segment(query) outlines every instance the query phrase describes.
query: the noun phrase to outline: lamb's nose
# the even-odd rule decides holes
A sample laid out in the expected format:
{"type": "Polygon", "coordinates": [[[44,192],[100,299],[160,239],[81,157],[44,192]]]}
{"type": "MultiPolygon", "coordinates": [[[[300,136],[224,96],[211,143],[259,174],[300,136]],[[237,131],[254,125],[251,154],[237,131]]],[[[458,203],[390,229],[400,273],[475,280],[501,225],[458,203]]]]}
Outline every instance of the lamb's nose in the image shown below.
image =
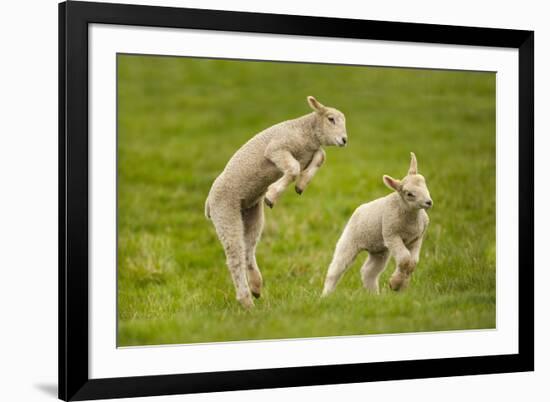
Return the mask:
{"type": "Polygon", "coordinates": [[[424,203],[429,207],[431,207],[433,204],[432,200],[428,200],[424,203]]]}
{"type": "Polygon", "coordinates": [[[346,137],[342,137],[342,141],[344,145],[347,143],[347,138],[346,137]]]}

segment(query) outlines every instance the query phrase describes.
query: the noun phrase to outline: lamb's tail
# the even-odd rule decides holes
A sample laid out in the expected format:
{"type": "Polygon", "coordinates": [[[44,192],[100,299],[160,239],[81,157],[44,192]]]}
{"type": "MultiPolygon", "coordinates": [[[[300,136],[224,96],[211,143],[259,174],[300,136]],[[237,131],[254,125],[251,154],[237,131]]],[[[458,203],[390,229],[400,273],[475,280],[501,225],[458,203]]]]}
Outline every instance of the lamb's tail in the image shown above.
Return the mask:
{"type": "Polygon", "coordinates": [[[205,215],[207,219],[210,219],[210,211],[209,200],[207,197],[205,204],[205,215]]]}

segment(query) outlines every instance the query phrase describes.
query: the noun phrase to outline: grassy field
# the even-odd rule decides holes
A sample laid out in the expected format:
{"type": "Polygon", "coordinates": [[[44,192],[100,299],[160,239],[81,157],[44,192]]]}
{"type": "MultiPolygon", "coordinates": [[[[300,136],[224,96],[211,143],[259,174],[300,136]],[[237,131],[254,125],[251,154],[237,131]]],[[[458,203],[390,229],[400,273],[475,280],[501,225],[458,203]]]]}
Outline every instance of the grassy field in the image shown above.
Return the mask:
{"type": "Polygon", "coordinates": [[[489,73],[227,61],[125,55],[118,58],[118,296],[118,346],[448,330],[495,327],[495,74],[489,73]],[[348,148],[327,148],[327,161],[301,197],[290,188],[273,210],[266,209],[266,226],[256,254],[266,286],[253,311],[244,311],[236,301],[222,249],[211,223],[203,215],[204,201],[212,182],[234,152],[254,134],[275,123],[309,113],[306,95],[314,95],[321,101],[346,113],[349,144],[348,148]],[[386,284],[394,265],[393,260],[381,279],[382,294],[374,297],[363,290],[358,269],[368,255],[362,253],[330,298],[319,300],[323,280],[336,242],[353,210],[359,205],[389,192],[382,182],[383,173],[401,178],[407,173],[410,150],[417,154],[420,172],[426,176],[435,207],[430,212],[431,223],[414,278],[407,292],[393,293],[386,284]]]}

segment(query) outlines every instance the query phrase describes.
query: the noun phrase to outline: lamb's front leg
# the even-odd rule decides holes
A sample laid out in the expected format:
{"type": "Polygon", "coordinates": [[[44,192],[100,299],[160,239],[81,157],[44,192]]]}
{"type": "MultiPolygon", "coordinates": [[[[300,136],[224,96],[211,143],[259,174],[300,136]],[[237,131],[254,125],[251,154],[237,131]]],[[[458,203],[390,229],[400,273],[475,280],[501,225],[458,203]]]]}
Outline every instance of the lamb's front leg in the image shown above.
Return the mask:
{"type": "Polygon", "coordinates": [[[268,206],[272,208],[280,196],[288,186],[292,182],[297,178],[300,173],[300,164],[289,151],[283,150],[271,152],[265,156],[270,160],[283,172],[283,176],[278,180],[270,185],[265,196],[265,201],[268,206]]]}
{"type": "Polygon", "coordinates": [[[419,261],[419,260],[423,237],[421,236],[410,245],[409,248],[411,255],[413,262],[415,268],[419,261]]]}
{"type": "Polygon", "coordinates": [[[397,267],[390,279],[390,289],[397,291],[406,288],[410,279],[410,275],[414,270],[416,264],[411,253],[404,243],[400,236],[396,235],[385,238],[386,245],[396,261],[397,267]]]}
{"type": "Polygon", "coordinates": [[[422,236],[409,245],[410,259],[408,263],[402,262],[400,266],[399,263],[397,267],[390,280],[390,287],[394,290],[402,290],[408,287],[411,279],[412,274],[417,266],[419,259],[422,242],[422,236]]]}
{"type": "Polygon", "coordinates": [[[319,150],[315,152],[310,162],[306,168],[301,172],[298,179],[297,178],[295,189],[298,194],[302,194],[308,184],[321,166],[324,162],[326,157],[324,150],[320,148],[319,150]]]}
{"type": "Polygon", "coordinates": [[[370,253],[367,259],[362,267],[360,271],[364,287],[368,290],[376,294],[379,294],[379,277],[384,270],[386,266],[390,254],[386,251],[387,252],[375,253],[370,253]]]}

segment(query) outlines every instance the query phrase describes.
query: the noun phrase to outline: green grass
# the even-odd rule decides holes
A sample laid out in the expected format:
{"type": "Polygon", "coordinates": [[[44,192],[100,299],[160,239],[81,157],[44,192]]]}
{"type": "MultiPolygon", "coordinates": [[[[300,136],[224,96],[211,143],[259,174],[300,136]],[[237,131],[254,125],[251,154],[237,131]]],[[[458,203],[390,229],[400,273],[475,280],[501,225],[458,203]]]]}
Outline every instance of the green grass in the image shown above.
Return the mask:
{"type": "Polygon", "coordinates": [[[118,292],[119,346],[449,330],[495,328],[495,74],[489,73],[211,60],[124,55],[118,57],[118,292]],[[266,226],[256,254],[266,286],[253,311],[243,311],[236,301],[225,258],[210,221],[203,218],[204,201],[211,184],[234,152],[254,134],[273,124],[308,113],[306,95],[314,95],[321,101],[346,113],[350,146],[343,149],[327,147],[327,161],[301,197],[289,189],[273,210],[266,210],[266,226]],[[394,294],[386,286],[394,264],[392,260],[381,280],[382,294],[374,297],[362,289],[358,270],[367,255],[362,253],[331,296],[321,301],[319,295],[334,246],[353,210],[360,204],[389,193],[382,181],[383,173],[402,178],[407,173],[410,150],[417,154],[420,172],[426,176],[435,205],[419,265],[408,291],[394,294]]]}

